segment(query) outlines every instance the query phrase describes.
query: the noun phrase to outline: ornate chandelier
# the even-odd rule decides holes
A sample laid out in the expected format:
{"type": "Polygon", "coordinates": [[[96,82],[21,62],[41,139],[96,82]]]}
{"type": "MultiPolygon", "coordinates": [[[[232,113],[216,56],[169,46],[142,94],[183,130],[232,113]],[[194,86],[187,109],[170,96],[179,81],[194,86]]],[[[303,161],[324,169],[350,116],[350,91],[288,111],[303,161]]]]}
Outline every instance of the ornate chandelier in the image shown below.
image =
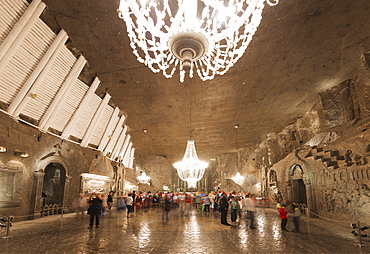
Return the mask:
{"type": "Polygon", "coordinates": [[[118,12],[120,17],[126,22],[127,29],[133,51],[140,63],[144,63],[155,73],[162,71],[165,77],[171,78],[178,67],[180,72],[180,82],[184,81],[185,72],[189,72],[189,76],[193,77],[194,68],[202,81],[213,79],[216,74],[221,75],[225,74],[238,60],[243,55],[260,23],[265,2],[271,6],[278,4],[279,0],[155,0],[121,0],[118,12]]]}
{"type": "Polygon", "coordinates": [[[147,176],[145,172],[142,172],[140,176],[137,177],[137,178],[139,182],[139,183],[144,184],[149,184],[150,178],[151,177],[147,176]]]}
{"type": "Polygon", "coordinates": [[[238,173],[237,171],[236,176],[232,177],[232,180],[237,184],[241,186],[243,185],[245,178],[244,176],[240,175],[239,171],[238,173]]]}
{"type": "Polygon", "coordinates": [[[173,164],[173,165],[177,170],[180,179],[187,182],[189,188],[195,188],[196,186],[196,182],[200,180],[203,176],[206,168],[208,167],[208,163],[199,160],[196,152],[195,145],[193,140],[188,140],[186,150],[183,158],[182,161],[173,164]]]}

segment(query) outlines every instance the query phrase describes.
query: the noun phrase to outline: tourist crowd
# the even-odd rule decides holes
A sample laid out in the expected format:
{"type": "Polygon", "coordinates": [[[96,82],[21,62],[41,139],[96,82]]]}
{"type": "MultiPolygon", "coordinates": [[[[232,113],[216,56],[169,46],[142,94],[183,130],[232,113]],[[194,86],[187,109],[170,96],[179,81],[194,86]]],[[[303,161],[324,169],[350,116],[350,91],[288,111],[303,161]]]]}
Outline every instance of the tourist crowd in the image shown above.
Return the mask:
{"type": "MultiPolygon", "coordinates": [[[[133,191],[126,196],[118,196],[115,201],[116,211],[126,211],[127,218],[131,217],[133,213],[138,214],[145,210],[149,211],[155,207],[163,208],[162,219],[168,221],[170,211],[174,211],[181,216],[190,216],[192,210],[199,212],[209,213],[220,212],[221,224],[229,226],[234,223],[236,223],[238,218],[246,218],[247,226],[251,229],[255,229],[255,214],[257,211],[257,207],[270,207],[271,203],[270,199],[257,198],[254,194],[233,192],[227,193],[222,191],[205,194],[201,192],[158,192],[153,195],[150,191],[145,193],[133,191]],[[228,223],[228,215],[230,216],[229,220],[232,224],[228,223]]],[[[105,195],[94,193],[88,199],[89,208],[87,213],[90,214],[90,224],[88,228],[91,228],[95,222],[96,227],[100,227],[99,222],[99,217],[105,215],[107,211],[111,211],[113,204],[113,197],[114,193],[111,192],[105,195]]],[[[281,219],[281,230],[288,231],[286,228],[288,210],[286,201],[277,202],[278,213],[281,219]]],[[[292,211],[294,224],[295,228],[294,232],[299,232],[299,219],[301,214],[301,210],[297,204],[290,204],[290,210],[292,211]]],[[[81,208],[76,211],[81,211],[81,208]]]]}

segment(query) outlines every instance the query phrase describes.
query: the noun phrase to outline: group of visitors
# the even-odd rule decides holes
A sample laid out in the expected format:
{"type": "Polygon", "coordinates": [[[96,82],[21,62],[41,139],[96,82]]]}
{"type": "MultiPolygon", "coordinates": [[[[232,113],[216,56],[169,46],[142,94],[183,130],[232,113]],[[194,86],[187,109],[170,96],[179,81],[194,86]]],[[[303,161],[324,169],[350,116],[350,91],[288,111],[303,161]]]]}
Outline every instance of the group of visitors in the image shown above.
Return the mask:
{"type": "MultiPolygon", "coordinates": [[[[189,216],[193,209],[198,212],[203,212],[207,213],[220,212],[221,224],[229,226],[237,221],[238,218],[246,218],[246,226],[251,229],[255,229],[255,214],[257,210],[257,200],[254,194],[246,193],[238,193],[234,192],[228,193],[220,191],[207,194],[199,192],[194,193],[178,192],[166,192],[168,193],[157,192],[154,196],[150,191],[145,193],[140,192],[136,194],[135,191],[124,197],[117,197],[117,203],[116,205],[117,211],[126,210],[127,214],[127,219],[131,217],[134,211],[138,213],[144,210],[149,210],[154,206],[159,205],[163,208],[162,220],[169,221],[169,212],[176,209],[180,215],[189,216]],[[231,224],[226,219],[229,213],[231,224]]],[[[113,198],[114,192],[104,195],[97,193],[92,193],[88,199],[89,208],[88,213],[90,216],[90,223],[88,228],[92,228],[95,220],[95,226],[99,228],[100,221],[99,217],[104,216],[105,212],[111,210],[113,203],[113,198]]],[[[295,203],[290,204],[288,209],[286,200],[277,204],[278,213],[281,219],[281,230],[288,232],[286,227],[288,211],[292,212],[295,229],[292,232],[299,232],[299,228],[301,212],[300,207],[295,203]]],[[[84,196],[80,194],[77,200],[77,217],[80,213],[84,213],[82,208],[84,196]]]]}
{"type": "MultiPolygon", "coordinates": [[[[288,202],[284,201],[283,202],[279,202],[277,203],[278,213],[281,219],[281,227],[282,231],[284,231],[289,232],[289,231],[286,227],[288,220],[288,214],[289,210],[286,203],[288,202]]],[[[290,206],[293,218],[294,228],[293,232],[299,233],[300,224],[300,220],[301,214],[302,214],[301,209],[297,203],[291,203],[290,206]]]]}

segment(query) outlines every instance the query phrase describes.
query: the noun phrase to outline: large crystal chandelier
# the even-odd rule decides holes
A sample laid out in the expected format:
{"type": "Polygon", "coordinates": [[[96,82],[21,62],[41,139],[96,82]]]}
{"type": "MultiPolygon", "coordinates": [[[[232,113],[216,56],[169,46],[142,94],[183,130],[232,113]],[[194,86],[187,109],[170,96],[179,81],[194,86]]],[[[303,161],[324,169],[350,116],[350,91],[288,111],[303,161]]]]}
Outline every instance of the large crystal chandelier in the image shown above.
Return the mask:
{"type": "Polygon", "coordinates": [[[150,182],[150,177],[145,174],[147,173],[143,172],[142,172],[140,176],[137,177],[137,178],[139,182],[139,183],[144,184],[149,184],[150,182]]]}
{"type": "Polygon", "coordinates": [[[180,179],[187,182],[189,188],[195,188],[196,186],[196,182],[200,180],[203,176],[206,168],[208,167],[208,163],[199,160],[196,152],[195,145],[193,140],[188,140],[186,149],[185,154],[182,160],[182,161],[173,164],[173,165],[177,170],[180,179]]]}
{"type": "Polygon", "coordinates": [[[162,71],[165,77],[171,78],[178,67],[180,74],[180,82],[184,81],[185,72],[189,72],[189,76],[193,77],[194,68],[202,81],[213,79],[216,74],[223,75],[234,65],[243,54],[250,42],[260,23],[265,2],[271,6],[278,4],[279,0],[121,0],[118,12],[120,17],[126,22],[127,29],[133,51],[139,62],[144,63],[155,73],[162,71]]]}
{"type": "Polygon", "coordinates": [[[232,177],[232,180],[237,184],[241,186],[243,186],[245,179],[244,175],[243,177],[238,171],[234,177],[232,177]]]}

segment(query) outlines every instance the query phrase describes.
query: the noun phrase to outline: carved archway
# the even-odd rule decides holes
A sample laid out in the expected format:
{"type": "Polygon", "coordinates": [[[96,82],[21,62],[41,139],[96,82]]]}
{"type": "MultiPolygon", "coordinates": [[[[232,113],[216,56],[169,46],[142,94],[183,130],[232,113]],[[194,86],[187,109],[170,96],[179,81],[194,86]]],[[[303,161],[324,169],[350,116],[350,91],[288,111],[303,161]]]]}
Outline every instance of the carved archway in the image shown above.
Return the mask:
{"type": "Polygon", "coordinates": [[[290,195],[290,200],[295,203],[300,203],[307,204],[307,198],[306,185],[304,181],[304,172],[302,167],[298,164],[293,164],[289,169],[289,175],[290,195]]]}
{"type": "Polygon", "coordinates": [[[47,165],[44,170],[44,177],[42,189],[42,200],[43,205],[58,204],[63,205],[64,196],[64,192],[66,180],[66,173],[65,169],[62,164],[56,162],[52,162],[47,165]]]}

